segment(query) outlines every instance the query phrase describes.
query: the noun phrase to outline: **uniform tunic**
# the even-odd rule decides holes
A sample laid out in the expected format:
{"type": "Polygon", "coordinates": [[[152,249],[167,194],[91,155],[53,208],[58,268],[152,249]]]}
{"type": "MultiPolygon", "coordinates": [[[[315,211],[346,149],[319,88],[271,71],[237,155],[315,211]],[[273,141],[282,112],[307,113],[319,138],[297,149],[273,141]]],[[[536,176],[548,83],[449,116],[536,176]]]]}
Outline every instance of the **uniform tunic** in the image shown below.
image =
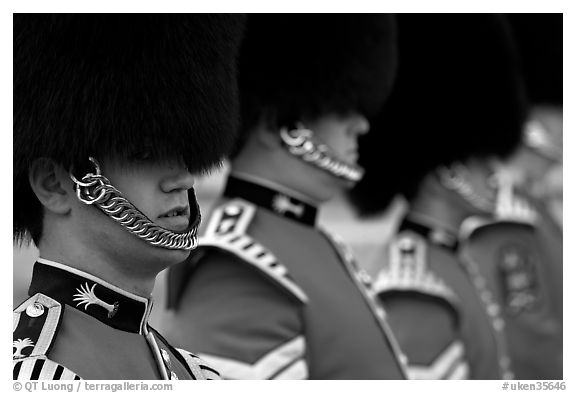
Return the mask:
{"type": "Polygon", "coordinates": [[[374,285],[387,310],[391,326],[408,358],[409,376],[414,379],[498,379],[511,376],[508,369],[509,362],[499,320],[488,313],[495,311],[490,292],[481,291],[482,281],[471,266],[462,261],[457,252],[458,246],[457,235],[446,230],[427,226],[421,222],[406,218],[388,248],[388,255],[383,256],[384,266],[374,285]]]}
{"type": "Polygon", "coordinates": [[[152,300],[129,293],[85,272],[51,261],[39,259],[34,266],[33,277],[29,292],[31,297],[14,310],[13,339],[13,379],[97,379],[118,380],[187,379],[219,379],[217,372],[191,353],[173,347],[157,332],[148,325],[148,319],[152,306],[152,300]]]}
{"type": "Polygon", "coordinates": [[[232,177],[228,182],[224,200],[219,203],[209,219],[199,246],[188,261],[171,269],[168,280],[170,313],[165,322],[163,331],[170,340],[185,348],[197,348],[201,354],[221,371],[223,378],[241,379],[400,379],[405,377],[397,345],[388,328],[382,308],[378,306],[362,275],[341,243],[315,226],[315,208],[275,189],[232,177]]]}
{"type": "Polygon", "coordinates": [[[562,233],[544,210],[539,210],[525,198],[516,194],[513,198],[523,200],[524,203],[508,203],[509,210],[498,219],[484,222],[475,226],[468,234],[464,249],[470,258],[476,262],[502,307],[513,370],[517,379],[563,379],[562,358],[563,354],[562,305],[562,233]]]}

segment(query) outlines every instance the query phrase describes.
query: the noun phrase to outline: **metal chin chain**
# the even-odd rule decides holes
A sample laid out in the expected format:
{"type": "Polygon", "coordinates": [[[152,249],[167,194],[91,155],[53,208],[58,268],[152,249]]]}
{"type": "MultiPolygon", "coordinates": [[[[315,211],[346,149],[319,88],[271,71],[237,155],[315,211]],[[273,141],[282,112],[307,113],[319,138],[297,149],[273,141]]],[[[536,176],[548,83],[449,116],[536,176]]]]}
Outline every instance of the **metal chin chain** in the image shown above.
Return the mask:
{"type": "Polygon", "coordinates": [[[495,202],[490,201],[489,199],[478,194],[466,177],[466,169],[464,165],[460,163],[456,163],[448,167],[442,167],[437,170],[442,185],[448,189],[454,191],[475,208],[480,210],[485,213],[492,214],[495,209],[495,202]]]}
{"type": "Polygon", "coordinates": [[[200,217],[199,213],[191,228],[186,233],[177,233],[161,227],[155,224],[121,194],[119,190],[114,187],[106,177],[102,175],[99,163],[93,157],[89,158],[95,168],[95,173],[88,173],[79,180],[70,172],[70,177],[75,184],[75,190],[79,200],[88,205],[94,205],[130,232],[153,246],[176,250],[191,250],[197,247],[197,234],[200,217]]]}
{"type": "Polygon", "coordinates": [[[283,144],[291,154],[327,172],[336,177],[353,182],[357,182],[361,180],[364,174],[364,169],[356,165],[351,165],[340,160],[330,153],[330,148],[326,145],[315,141],[311,130],[299,126],[294,129],[289,130],[286,126],[280,130],[280,134],[283,144]]]}

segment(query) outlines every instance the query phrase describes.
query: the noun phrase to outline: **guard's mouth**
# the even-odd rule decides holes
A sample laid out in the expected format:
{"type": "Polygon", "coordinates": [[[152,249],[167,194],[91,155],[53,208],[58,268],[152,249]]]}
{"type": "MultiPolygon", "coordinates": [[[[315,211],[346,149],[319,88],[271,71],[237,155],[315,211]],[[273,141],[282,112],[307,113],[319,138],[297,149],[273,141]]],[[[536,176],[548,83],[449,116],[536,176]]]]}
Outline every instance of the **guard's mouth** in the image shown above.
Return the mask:
{"type": "Polygon", "coordinates": [[[169,210],[169,211],[158,216],[159,218],[163,218],[182,217],[189,218],[190,216],[190,211],[189,206],[180,206],[169,210]]]}

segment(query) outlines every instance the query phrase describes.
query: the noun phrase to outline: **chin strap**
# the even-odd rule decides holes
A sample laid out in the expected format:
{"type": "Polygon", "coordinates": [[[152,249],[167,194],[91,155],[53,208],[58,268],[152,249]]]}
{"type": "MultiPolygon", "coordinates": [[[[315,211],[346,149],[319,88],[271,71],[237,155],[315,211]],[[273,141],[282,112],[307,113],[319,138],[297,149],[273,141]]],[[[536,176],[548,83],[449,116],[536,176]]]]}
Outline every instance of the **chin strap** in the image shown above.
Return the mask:
{"type": "Polygon", "coordinates": [[[458,194],[473,207],[483,212],[492,215],[495,211],[495,202],[481,195],[475,191],[473,186],[467,178],[466,173],[466,169],[464,165],[460,163],[455,163],[448,167],[440,167],[437,171],[441,184],[446,188],[458,194]]]}
{"type": "Polygon", "coordinates": [[[313,131],[299,126],[294,129],[285,128],[280,129],[280,136],[284,147],[293,155],[338,178],[346,180],[355,183],[361,180],[364,174],[364,169],[359,166],[346,163],[336,158],[328,146],[315,140],[313,136],[313,131]]]}
{"type": "Polygon", "coordinates": [[[100,166],[94,157],[90,157],[96,173],[88,173],[79,180],[70,172],[70,177],[75,184],[76,195],[80,201],[88,205],[94,205],[115,221],[122,225],[126,230],[155,247],[178,250],[191,250],[197,247],[197,233],[200,220],[200,212],[197,205],[197,215],[187,232],[177,233],[158,226],[123,196],[121,192],[113,186],[107,178],[101,174],[100,166]]]}

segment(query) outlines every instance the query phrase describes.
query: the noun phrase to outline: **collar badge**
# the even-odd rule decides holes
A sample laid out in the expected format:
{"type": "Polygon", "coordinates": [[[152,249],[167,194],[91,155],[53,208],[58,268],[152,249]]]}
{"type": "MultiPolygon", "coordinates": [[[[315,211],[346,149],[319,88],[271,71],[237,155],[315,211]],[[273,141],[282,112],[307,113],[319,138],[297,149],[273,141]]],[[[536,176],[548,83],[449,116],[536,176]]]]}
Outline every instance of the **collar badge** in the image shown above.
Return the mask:
{"type": "Polygon", "coordinates": [[[272,202],[272,208],[276,211],[281,214],[288,212],[290,212],[296,216],[301,217],[304,212],[304,205],[293,204],[287,196],[281,194],[277,194],[274,198],[272,202]]]}
{"type": "Polygon", "coordinates": [[[83,305],[86,311],[87,307],[94,304],[99,306],[107,310],[108,314],[108,318],[112,318],[118,310],[119,306],[119,302],[115,302],[114,304],[109,304],[99,299],[95,294],[94,290],[97,284],[95,283],[90,289],[87,281],[85,284],[80,286],[80,288],[77,288],[77,294],[74,295],[73,300],[79,303],[75,307],[79,307],[83,305]]]}

